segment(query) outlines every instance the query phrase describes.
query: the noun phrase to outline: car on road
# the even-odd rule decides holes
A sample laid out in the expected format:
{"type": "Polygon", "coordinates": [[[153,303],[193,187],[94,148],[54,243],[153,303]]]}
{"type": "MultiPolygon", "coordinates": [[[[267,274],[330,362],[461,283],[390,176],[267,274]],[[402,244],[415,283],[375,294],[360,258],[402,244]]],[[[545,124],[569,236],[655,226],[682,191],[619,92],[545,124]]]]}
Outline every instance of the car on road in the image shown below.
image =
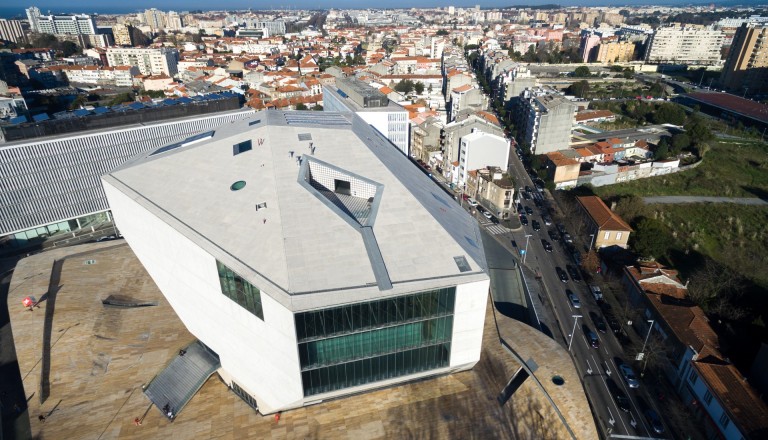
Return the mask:
{"type": "Polygon", "coordinates": [[[573,243],[573,240],[570,234],[566,232],[564,233],[563,234],[563,239],[565,243],[573,243]]]}
{"type": "Polygon", "coordinates": [[[578,282],[582,279],[580,274],[578,268],[572,265],[567,265],[566,268],[569,274],[573,280],[574,282],[578,282]]]}
{"type": "Polygon", "coordinates": [[[526,216],[525,215],[521,215],[520,217],[520,221],[523,226],[527,226],[528,224],[528,220],[526,216]]]}
{"type": "Polygon", "coordinates": [[[615,361],[620,374],[626,383],[630,388],[639,388],[640,384],[634,371],[631,366],[627,364],[622,360],[620,358],[616,358],[615,361]]]}
{"type": "Polygon", "coordinates": [[[532,229],[535,231],[539,231],[541,228],[539,222],[535,220],[533,220],[532,223],[532,229]]]}
{"type": "Polygon", "coordinates": [[[557,229],[560,234],[565,234],[566,232],[565,226],[563,224],[559,223],[556,226],[557,229]]]}
{"type": "Polygon", "coordinates": [[[560,267],[556,267],[555,269],[559,278],[562,282],[567,283],[568,279],[567,273],[561,268],[560,267]]]}
{"type": "Polygon", "coordinates": [[[470,196],[467,200],[468,204],[473,207],[474,207],[478,206],[478,202],[474,199],[471,197],[470,196]]]}
{"type": "Polygon", "coordinates": [[[524,208],[522,204],[521,203],[517,203],[517,211],[520,213],[524,212],[524,208]]]}
{"type": "Polygon", "coordinates": [[[547,240],[543,239],[541,239],[542,244],[546,252],[551,252],[553,251],[553,247],[552,246],[547,240]]]}
{"type": "Polygon", "coordinates": [[[595,328],[598,332],[605,333],[607,332],[607,327],[604,319],[596,313],[594,312],[590,312],[589,315],[595,327],[595,328]]]}
{"type": "Polygon", "coordinates": [[[557,241],[559,238],[559,237],[556,231],[550,229],[549,231],[548,229],[548,234],[551,240],[553,241],[557,241]]]}
{"type": "Polygon", "coordinates": [[[489,220],[493,218],[492,214],[491,213],[487,211],[483,211],[483,215],[488,219],[489,219],[489,220]]]}
{"type": "Polygon", "coordinates": [[[529,200],[531,200],[531,195],[529,193],[525,192],[522,193],[524,199],[529,200]]]}
{"type": "Polygon", "coordinates": [[[586,338],[589,344],[592,348],[599,348],[600,344],[600,343],[599,339],[596,333],[585,324],[584,326],[583,324],[583,330],[586,338]]]}
{"type": "Polygon", "coordinates": [[[530,186],[525,186],[525,192],[530,193],[532,192],[532,190],[530,186]]]}
{"type": "Polygon", "coordinates": [[[659,434],[663,434],[665,431],[663,424],[660,417],[656,411],[650,408],[647,408],[644,413],[651,427],[655,433],[659,434]]]}
{"type": "Polygon", "coordinates": [[[631,406],[631,401],[624,392],[616,383],[613,379],[607,377],[606,382],[609,392],[616,403],[617,407],[622,411],[626,412],[630,412],[631,406]]]}
{"type": "Polygon", "coordinates": [[[552,223],[551,217],[548,215],[544,214],[543,216],[542,214],[542,221],[543,221],[545,225],[550,226],[552,223]]]}
{"type": "Polygon", "coordinates": [[[517,247],[517,244],[515,240],[511,240],[511,244],[513,247],[517,247]]]}
{"type": "Polygon", "coordinates": [[[568,289],[566,289],[566,295],[568,298],[573,308],[577,309],[581,307],[580,299],[578,297],[575,293],[568,289]]]}
{"type": "Polygon", "coordinates": [[[524,209],[526,214],[530,216],[533,215],[533,209],[529,206],[525,206],[524,209]]]}

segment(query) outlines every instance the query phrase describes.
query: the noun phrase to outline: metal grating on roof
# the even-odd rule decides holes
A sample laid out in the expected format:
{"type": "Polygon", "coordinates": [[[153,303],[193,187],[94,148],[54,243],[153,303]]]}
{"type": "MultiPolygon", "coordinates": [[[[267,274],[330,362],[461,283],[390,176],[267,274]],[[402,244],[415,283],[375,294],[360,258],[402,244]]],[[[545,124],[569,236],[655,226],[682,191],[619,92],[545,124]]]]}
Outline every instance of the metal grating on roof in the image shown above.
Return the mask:
{"type": "Polygon", "coordinates": [[[172,359],[166,368],[157,375],[144,390],[145,395],[160,409],[167,408],[171,411],[170,417],[164,409],[163,414],[170,419],[174,418],[192,398],[205,382],[220,366],[220,360],[216,354],[197,340],[187,347],[172,359]]]}
{"type": "Polygon", "coordinates": [[[467,272],[471,271],[471,269],[465,257],[463,256],[455,256],[454,260],[460,271],[461,272],[467,272]]]}
{"type": "Polygon", "coordinates": [[[314,114],[306,113],[299,113],[295,114],[285,113],[285,119],[287,124],[306,125],[335,126],[346,125],[351,125],[349,121],[341,115],[335,114],[320,114],[320,112],[315,112],[314,114]]]}
{"type": "Polygon", "coordinates": [[[312,137],[310,133],[299,133],[298,136],[298,140],[301,141],[311,141],[312,139],[312,137]]]}

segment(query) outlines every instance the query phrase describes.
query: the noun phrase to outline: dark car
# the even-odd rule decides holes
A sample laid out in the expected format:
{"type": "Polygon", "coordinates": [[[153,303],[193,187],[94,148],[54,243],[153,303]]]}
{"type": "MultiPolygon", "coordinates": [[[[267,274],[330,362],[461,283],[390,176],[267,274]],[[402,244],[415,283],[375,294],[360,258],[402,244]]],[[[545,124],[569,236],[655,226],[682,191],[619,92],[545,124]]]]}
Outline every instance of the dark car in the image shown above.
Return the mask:
{"type": "Polygon", "coordinates": [[[555,269],[560,280],[565,283],[568,281],[568,276],[566,272],[561,268],[560,267],[556,267],[555,269]]]}
{"type": "Polygon", "coordinates": [[[542,219],[545,224],[545,225],[550,226],[552,223],[551,218],[549,215],[545,214],[543,216],[542,214],[542,219]]]}
{"type": "Polygon", "coordinates": [[[617,357],[614,360],[617,367],[619,373],[622,378],[630,388],[639,388],[640,383],[636,374],[631,366],[623,361],[622,359],[617,357]]]}
{"type": "Polygon", "coordinates": [[[529,206],[525,206],[524,209],[527,215],[533,215],[533,209],[529,206]]]}
{"type": "Polygon", "coordinates": [[[599,348],[600,344],[599,338],[596,333],[585,324],[582,327],[585,336],[589,344],[593,348],[599,348]]]}
{"type": "MultiPolygon", "coordinates": [[[[536,197],[533,198],[535,206],[539,208],[542,207],[542,203],[540,199],[536,197]]],[[[533,193],[536,195],[538,195],[538,193],[533,193]]]]}
{"type": "Polygon", "coordinates": [[[604,319],[594,312],[590,312],[589,314],[592,321],[597,331],[602,333],[606,333],[607,331],[607,327],[604,319]]]}
{"type": "Polygon", "coordinates": [[[517,211],[520,213],[524,212],[524,208],[522,204],[521,203],[517,203],[517,211]]]}
{"type": "Polygon", "coordinates": [[[549,231],[548,229],[548,234],[550,238],[552,241],[556,241],[559,239],[558,235],[556,231],[550,229],[549,231]]]}
{"type": "Polygon", "coordinates": [[[568,299],[574,309],[578,309],[582,307],[581,306],[580,300],[576,294],[572,291],[570,289],[566,289],[565,292],[568,299]]]}
{"type": "Polygon", "coordinates": [[[566,269],[571,277],[575,282],[577,282],[581,281],[581,277],[579,273],[579,271],[577,267],[571,265],[567,265],[566,269]]]}
{"type": "Polygon", "coordinates": [[[542,244],[546,252],[551,252],[553,251],[553,247],[552,246],[547,240],[543,239],[541,239],[542,244]]]}
{"type": "Polygon", "coordinates": [[[529,225],[528,224],[528,220],[526,216],[525,215],[521,215],[520,217],[520,221],[523,226],[529,225]]]}
{"type": "Polygon", "coordinates": [[[522,195],[524,199],[529,200],[531,199],[531,195],[527,192],[523,192],[522,195]]]}
{"type": "Polygon", "coordinates": [[[663,425],[661,419],[654,409],[648,408],[644,413],[651,427],[655,433],[660,434],[664,433],[665,430],[663,425]]]}
{"type": "Polygon", "coordinates": [[[560,223],[556,225],[557,230],[562,234],[565,234],[566,232],[565,226],[562,224],[560,223]]]}
{"type": "Polygon", "coordinates": [[[629,412],[631,408],[631,404],[630,400],[624,392],[616,383],[613,379],[607,377],[606,382],[609,392],[616,403],[617,407],[622,411],[629,412]]]}
{"type": "Polygon", "coordinates": [[[530,186],[525,186],[525,192],[530,193],[532,192],[532,190],[530,186]]]}
{"type": "Polygon", "coordinates": [[[532,223],[532,229],[535,231],[539,231],[541,228],[539,222],[535,220],[533,220],[532,223]]]}
{"type": "Polygon", "coordinates": [[[517,244],[515,240],[511,240],[511,244],[513,247],[517,247],[517,244]]]}

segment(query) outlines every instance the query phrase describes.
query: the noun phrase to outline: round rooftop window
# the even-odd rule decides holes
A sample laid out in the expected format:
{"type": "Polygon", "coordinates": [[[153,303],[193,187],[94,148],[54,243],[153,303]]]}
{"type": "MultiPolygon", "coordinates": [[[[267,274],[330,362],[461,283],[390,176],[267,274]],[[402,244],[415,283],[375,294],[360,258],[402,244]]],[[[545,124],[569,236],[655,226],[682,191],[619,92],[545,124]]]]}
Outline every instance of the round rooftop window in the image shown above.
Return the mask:
{"type": "Polygon", "coordinates": [[[555,385],[560,386],[564,385],[565,381],[561,376],[557,375],[556,375],[552,377],[552,381],[555,385]]]}
{"type": "Polygon", "coordinates": [[[230,189],[233,191],[237,191],[245,187],[246,186],[246,182],[241,180],[242,181],[237,181],[231,185],[230,189]]]}

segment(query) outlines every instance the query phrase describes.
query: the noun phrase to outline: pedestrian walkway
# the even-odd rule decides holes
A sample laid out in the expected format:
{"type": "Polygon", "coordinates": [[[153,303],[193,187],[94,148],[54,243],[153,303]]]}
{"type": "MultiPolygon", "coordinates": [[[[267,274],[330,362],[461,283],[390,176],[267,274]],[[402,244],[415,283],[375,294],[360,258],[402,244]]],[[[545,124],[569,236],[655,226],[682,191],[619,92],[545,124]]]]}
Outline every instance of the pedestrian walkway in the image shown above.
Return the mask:
{"type": "Polygon", "coordinates": [[[488,232],[493,235],[499,235],[504,234],[509,232],[509,229],[506,228],[500,225],[496,224],[488,223],[490,224],[485,224],[488,232]]]}

